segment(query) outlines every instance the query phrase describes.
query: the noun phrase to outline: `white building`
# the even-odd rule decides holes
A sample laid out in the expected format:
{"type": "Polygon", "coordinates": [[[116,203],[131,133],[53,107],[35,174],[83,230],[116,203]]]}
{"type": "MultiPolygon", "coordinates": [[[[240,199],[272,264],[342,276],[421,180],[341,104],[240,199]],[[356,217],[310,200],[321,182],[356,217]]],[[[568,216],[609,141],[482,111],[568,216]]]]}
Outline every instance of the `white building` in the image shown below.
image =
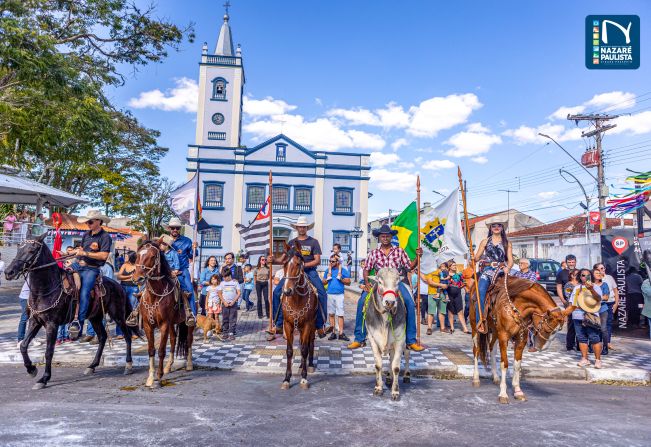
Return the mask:
{"type": "MultiPolygon", "coordinates": [[[[242,111],[245,77],[241,48],[234,48],[227,13],[224,20],[214,52],[209,54],[207,43],[203,45],[200,64],[199,83],[199,95],[195,143],[189,146],[187,159],[190,178],[199,167],[200,193],[204,219],[213,227],[199,238],[203,257],[213,254],[220,256],[230,251],[236,252],[244,246],[235,225],[239,223],[246,225],[254,218],[268,195],[268,173],[273,172],[274,251],[278,252],[283,242],[293,237],[290,224],[303,214],[316,223],[310,234],[321,242],[323,252],[328,254],[334,242],[341,243],[343,251],[354,250],[355,244],[349,233],[354,228],[357,211],[361,222],[367,222],[368,204],[369,154],[324,151],[317,148],[305,148],[282,133],[254,147],[245,147],[241,141],[242,111]]],[[[359,253],[366,253],[366,236],[359,239],[359,253]]]]}

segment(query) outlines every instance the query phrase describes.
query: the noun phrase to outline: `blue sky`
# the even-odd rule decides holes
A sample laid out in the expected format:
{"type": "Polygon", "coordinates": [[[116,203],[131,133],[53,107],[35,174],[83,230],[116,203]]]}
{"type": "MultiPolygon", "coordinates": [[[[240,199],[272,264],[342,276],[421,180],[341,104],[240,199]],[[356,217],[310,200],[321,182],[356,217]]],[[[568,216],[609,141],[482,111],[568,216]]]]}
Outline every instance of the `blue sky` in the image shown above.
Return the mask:
{"type": "MultiPolygon", "coordinates": [[[[242,45],[247,83],[243,143],[252,146],[281,131],[308,148],[370,152],[373,166],[369,212],[372,217],[403,207],[415,197],[415,174],[421,174],[423,201],[438,201],[433,189],[445,193],[457,186],[456,166],[460,165],[469,188],[469,211],[480,214],[506,209],[508,195],[498,189],[520,190],[511,194],[511,207],[525,211],[547,222],[579,213],[580,188],[564,181],[557,173],[562,166],[581,178],[589,194],[597,195],[593,180],[558,149],[536,135],[540,130],[557,138],[577,159],[591,141],[582,139],[575,125],[562,118],[570,111],[625,113],[605,138],[607,183],[622,187],[626,168],[651,170],[651,75],[649,55],[651,4],[644,1],[621,1],[615,5],[584,1],[510,2],[433,2],[337,1],[321,2],[233,0],[230,12],[234,42],[242,45]],[[586,14],[639,14],[641,22],[641,67],[637,70],[587,70],[584,65],[584,24],[586,14]]],[[[182,24],[194,21],[197,39],[171,55],[161,64],[146,66],[127,80],[126,85],[110,93],[118,104],[133,111],[143,124],[161,131],[160,143],[171,150],[160,166],[163,174],[179,182],[184,179],[187,144],[194,143],[197,67],[203,41],[214,49],[224,11],[220,1],[169,1],[158,1],[158,14],[182,24]]]]}

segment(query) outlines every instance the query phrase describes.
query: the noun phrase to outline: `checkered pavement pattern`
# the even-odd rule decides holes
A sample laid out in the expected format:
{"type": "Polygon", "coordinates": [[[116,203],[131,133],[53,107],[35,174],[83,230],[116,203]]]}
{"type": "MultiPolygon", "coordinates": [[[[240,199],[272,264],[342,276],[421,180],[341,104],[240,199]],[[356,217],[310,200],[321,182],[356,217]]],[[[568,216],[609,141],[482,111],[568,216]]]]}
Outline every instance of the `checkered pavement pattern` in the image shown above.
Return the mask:
{"type": "MultiPolygon", "coordinates": [[[[540,351],[535,353],[527,352],[523,353],[522,363],[523,367],[541,367],[552,368],[557,367],[576,368],[581,355],[573,351],[568,352],[550,351],[540,351]]],[[[612,350],[608,355],[602,356],[603,368],[636,368],[651,371],[651,355],[645,354],[617,353],[612,350]]],[[[513,351],[509,348],[508,355],[510,366],[513,366],[513,351]]],[[[463,348],[462,351],[472,358],[472,349],[463,348]]],[[[593,362],[594,358],[593,355],[589,353],[589,357],[593,362]]],[[[499,357],[499,350],[497,354],[499,357]]]]}

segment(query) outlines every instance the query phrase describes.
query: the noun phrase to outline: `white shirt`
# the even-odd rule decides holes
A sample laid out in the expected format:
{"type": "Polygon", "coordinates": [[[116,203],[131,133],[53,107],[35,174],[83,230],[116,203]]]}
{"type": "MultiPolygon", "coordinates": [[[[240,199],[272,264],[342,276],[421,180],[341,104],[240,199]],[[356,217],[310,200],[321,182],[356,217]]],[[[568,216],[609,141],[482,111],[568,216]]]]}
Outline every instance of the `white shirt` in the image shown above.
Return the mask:
{"type": "Polygon", "coordinates": [[[280,280],[284,278],[284,271],[281,267],[274,275],[274,278],[278,280],[280,280]]]}
{"type": "MultiPolygon", "coordinates": [[[[583,320],[585,312],[578,306],[576,299],[578,293],[582,290],[588,290],[586,286],[579,284],[574,289],[570,298],[570,302],[578,308],[572,312],[572,320],[583,320]]],[[[593,287],[595,292],[601,297],[602,295],[602,287],[598,286],[593,283],[593,287]]]]}
{"type": "Polygon", "coordinates": [[[1,285],[2,274],[4,273],[5,267],[5,262],[1,260],[0,261],[0,283],[1,285]]]}
{"type": "Polygon", "coordinates": [[[608,298],[607,302],[614,302],[615,300],[615,292],[613,291],[618,290],[618,288],[616,282],[612,276],[610,275],[605,275],[602,281],[607,284],[610,291],[609,296],[609,300],[608,298]]]}
{"type": "Polygon", "coordinates": [[[29,299],[30,291],[29,285],[27,280],[26,280],[23,285],[19,294],[19,298],[22,299],[26,300],[29,299]]]}

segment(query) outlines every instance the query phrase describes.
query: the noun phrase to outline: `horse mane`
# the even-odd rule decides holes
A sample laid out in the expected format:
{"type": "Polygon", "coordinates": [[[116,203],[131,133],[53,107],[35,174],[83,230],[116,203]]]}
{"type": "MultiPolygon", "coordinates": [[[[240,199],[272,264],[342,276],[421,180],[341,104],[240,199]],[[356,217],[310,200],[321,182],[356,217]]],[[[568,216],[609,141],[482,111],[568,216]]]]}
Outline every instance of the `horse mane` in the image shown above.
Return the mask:
{"type": "Polygon", "coordinates": [[[161,255],[160,258],[160,274],[166,277],[171,277],[172,272],[163,251],[161,250],[159,245],[156,241],[150,240],[146,240],[139,245],[137,251],[140,251],[145,245],[149,244],[155,247],[159,250],[161,255]]]}

